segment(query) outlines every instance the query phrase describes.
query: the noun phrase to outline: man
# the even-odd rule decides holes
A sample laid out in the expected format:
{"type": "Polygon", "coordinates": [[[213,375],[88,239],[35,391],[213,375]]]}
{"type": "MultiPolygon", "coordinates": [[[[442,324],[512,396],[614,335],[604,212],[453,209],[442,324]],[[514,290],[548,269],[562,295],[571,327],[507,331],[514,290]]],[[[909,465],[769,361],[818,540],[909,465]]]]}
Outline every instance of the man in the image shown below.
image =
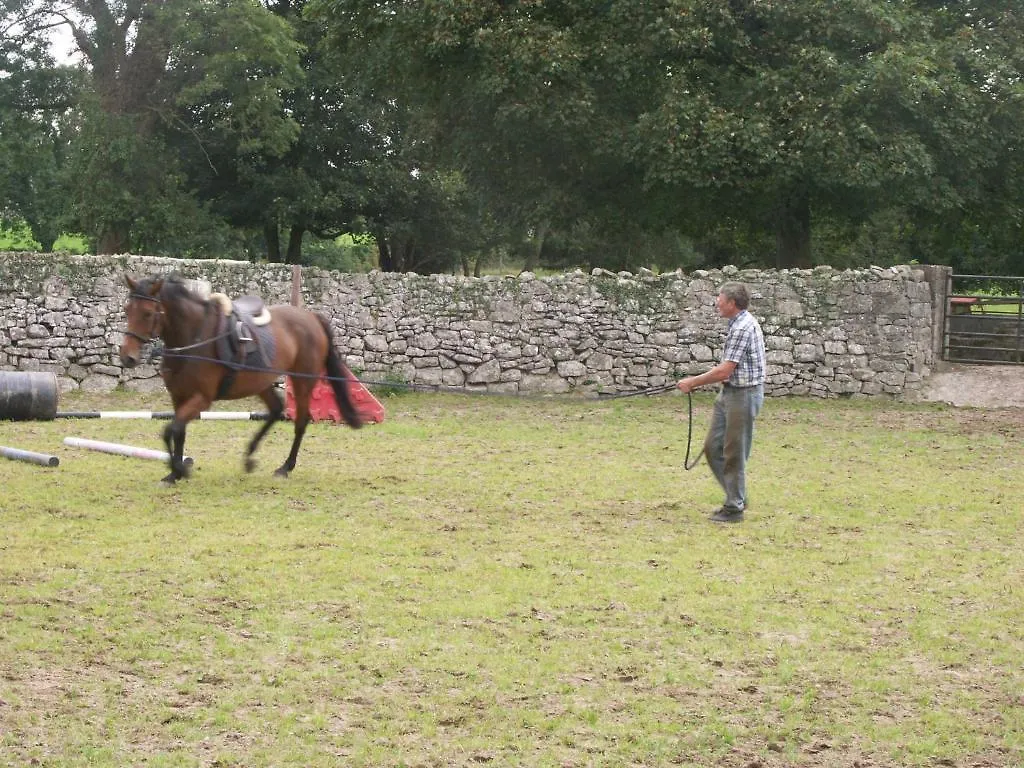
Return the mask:
{"type": "Polygon", "coordinates": [[[722,286],[716,300],[716,306],[720,315],[729,321],[721,362],[705,373],[681,379],[676,388],[688,393],[698,387],[721,382],[723,386],[714,403],[712,421],[703,450],[714,476],[725,492],[725,504],[711,515],[711,520],[720,523],[742,522],[746,505],[745,466],[751,450],[754,422],[763,404],[765,373],[765,349],[762,331],[756,318],[748,312],[749,291],[743,283],[729,282],[722,286]]]}

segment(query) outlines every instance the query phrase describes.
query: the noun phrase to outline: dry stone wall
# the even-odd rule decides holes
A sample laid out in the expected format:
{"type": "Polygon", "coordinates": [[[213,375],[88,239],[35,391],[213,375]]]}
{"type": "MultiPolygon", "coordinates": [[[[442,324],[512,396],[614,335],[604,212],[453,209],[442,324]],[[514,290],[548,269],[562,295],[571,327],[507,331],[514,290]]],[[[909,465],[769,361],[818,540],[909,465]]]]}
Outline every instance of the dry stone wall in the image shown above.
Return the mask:
{"type": "MultiPolygon", "coordinates": [[[[682,375],[704,371],[719,360],[726,324],[716,313],[713,300],[722,282],[739,279],[752,287],[752,310],[764,328],[769,366],[766,392],[771,395],[915,397],[933,362],[932,291],[921,269],[904,266],[887,269],[740,270],[733,267],[682,274],[575,272],[543,279],[530,275],[474,278],[384,273],[353,275],[306,268],[300,272],[303,305],[331,317],[336,344],[362,379],[505,393],[556,393],[633,390],[662,385],[682,375]]],[[[210,283],[212,289],[232,295],[255,294],[274,304],[291,301],[293,268],[286,265],[172,259],[125,255],[100,257],[0,252],[0,370],[54,371],[65,389],[161,388],[154,365],[122,370],[116,353],[124,327],[125,273],[137,276],[171,272],[210,283]]]]}

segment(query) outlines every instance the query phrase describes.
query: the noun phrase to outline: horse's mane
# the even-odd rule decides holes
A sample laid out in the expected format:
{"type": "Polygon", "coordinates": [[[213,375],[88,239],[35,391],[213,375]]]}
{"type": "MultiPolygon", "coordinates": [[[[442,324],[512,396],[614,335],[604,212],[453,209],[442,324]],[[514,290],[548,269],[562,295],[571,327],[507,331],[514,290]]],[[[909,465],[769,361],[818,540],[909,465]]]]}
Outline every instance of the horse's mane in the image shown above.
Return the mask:
{"type": "Polygon", "coordinates": [[[169,275],[146,278],[141,284],[148,288],[159,279],[164,279],[160,292],[161,299],[168,302],[174,302],[181,299],[187,299],[204,306],[208,301],[190,289],[185,278],[175,272],[169,275]]]}

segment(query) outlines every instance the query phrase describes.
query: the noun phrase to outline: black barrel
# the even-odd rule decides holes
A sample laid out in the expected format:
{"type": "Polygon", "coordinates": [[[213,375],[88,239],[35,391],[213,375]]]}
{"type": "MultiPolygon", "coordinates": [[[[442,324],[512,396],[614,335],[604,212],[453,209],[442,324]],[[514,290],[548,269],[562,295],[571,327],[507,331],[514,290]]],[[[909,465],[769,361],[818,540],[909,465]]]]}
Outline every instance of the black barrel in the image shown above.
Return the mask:
{"type": "Polygon", "coordinates": [[[0,420],[51,420],[56,417],[58,401],[58,387],[57,378],[54,373],[40,372],[22,372],[0,371],[0,420]]]}

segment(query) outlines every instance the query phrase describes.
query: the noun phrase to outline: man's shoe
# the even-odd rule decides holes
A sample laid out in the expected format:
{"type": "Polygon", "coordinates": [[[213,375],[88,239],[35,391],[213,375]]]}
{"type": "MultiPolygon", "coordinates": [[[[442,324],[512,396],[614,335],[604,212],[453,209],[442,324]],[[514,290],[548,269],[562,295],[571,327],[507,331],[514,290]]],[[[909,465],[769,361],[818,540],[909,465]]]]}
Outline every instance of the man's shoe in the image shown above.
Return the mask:
{"type": "Polygon", "coordinates": [[[743,510],[730,510],[723,507],[718,510],[710,516],[710,520],[717,523],[735,523],[742,522],[744,518],[744,514],[743,510]]]}

